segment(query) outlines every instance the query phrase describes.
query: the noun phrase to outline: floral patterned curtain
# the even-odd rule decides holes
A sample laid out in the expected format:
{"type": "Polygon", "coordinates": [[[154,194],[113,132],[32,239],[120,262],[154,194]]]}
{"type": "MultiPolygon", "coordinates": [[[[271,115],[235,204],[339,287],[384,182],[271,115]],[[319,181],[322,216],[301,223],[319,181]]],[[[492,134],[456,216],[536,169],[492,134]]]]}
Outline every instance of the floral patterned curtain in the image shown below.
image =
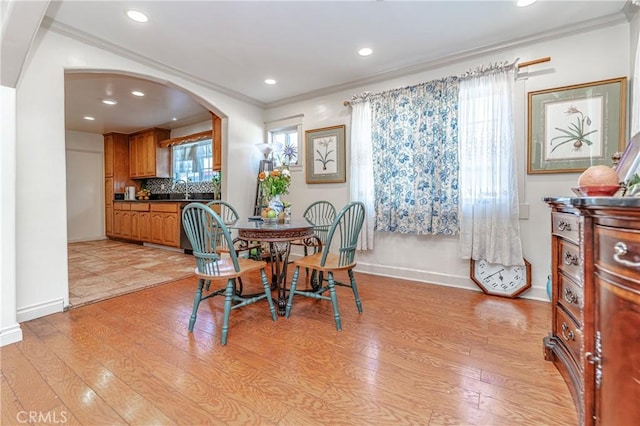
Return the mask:
{"type": "Polygon", "coordinates": [[[453,235],[458,233],[458,155],[457,133],[458,77],[449,77],[419,85],[395,90],[371,96],[372,128],[376,230],[381,231],[422,235],[453,235]]]}

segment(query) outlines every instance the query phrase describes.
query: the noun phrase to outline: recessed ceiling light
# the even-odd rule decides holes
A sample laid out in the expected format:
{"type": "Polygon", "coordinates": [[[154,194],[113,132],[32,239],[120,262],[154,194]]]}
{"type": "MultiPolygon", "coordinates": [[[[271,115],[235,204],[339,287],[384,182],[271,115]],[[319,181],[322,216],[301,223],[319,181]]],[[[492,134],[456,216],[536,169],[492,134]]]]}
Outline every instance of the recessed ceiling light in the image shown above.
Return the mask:
{"type": "Polygon", "coordinates": [[[113,99],[102,99],[101,102],[107,105],[116,105],[117,103],[117,101],[113,99]]]}
{"type": "Polygon", "coordinates": [[[139,91],[132,91],[131,94],[138,97],[142,97],[146,95],[143,92],[139,91]]]}
{"type": "Polygon", "coordinates": [[[173,121],[177,121],[177,118],[175,117],[172,118],[173,121]]]}
{"type": "Polygon", "coordinates": [[[374,51],[370,48],[363,48],[359,50],[358,53],[361,56],[368,56],[372,54],[373,52],[374,51]]]}
{"type": "Polygon", "coordinates": [[[538,0],[517,0],[517,3],[516,3],[518,7],[525,7],[530,5],[536,2],[538,0]]]}
{"type": "Polygon", "coordinates": [[[86,120],[90,121],[94,121],[95,119],[94,117],[90,116],[84,116],[83,118],[86,120]]]}
{"type": "Polygon", "coordinates": [[[276,84],[276,80],[269,78],[267,79],[266,79],[263,81],[267,84],[272,85],[276,84]]]}
{"type": "Polygon", "coordinates": [[[126,13],[129,18],[137,22],[144,23],[148,21],[148,17],[143,13],[139,11],[135,10],[128,10],[126,13]]]}

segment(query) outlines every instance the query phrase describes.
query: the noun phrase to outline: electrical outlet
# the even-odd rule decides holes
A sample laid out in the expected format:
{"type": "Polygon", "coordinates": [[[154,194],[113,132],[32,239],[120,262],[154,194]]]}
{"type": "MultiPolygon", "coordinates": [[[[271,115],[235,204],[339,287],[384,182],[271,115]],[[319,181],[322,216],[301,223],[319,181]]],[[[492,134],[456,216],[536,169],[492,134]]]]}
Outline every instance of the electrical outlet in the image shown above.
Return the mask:
{"type": "Polygon", "coordinates": [[[165,190],[165,184],[161,184],[161,190],[165,190]]]}

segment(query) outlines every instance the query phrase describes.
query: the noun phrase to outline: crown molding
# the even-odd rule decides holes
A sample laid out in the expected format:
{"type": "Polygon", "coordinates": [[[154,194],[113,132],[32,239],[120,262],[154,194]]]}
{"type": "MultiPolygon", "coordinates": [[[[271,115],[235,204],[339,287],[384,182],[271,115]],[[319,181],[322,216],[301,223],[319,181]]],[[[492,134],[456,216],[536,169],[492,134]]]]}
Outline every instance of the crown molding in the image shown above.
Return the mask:
{"type": "Polygon", "coordinates": [[[267,103],[263,102],[222,86],[217,85],[163,63],[144,56],[58,22],[48,17],[43,18],[43,27],[59,34],[102,49],[142,64],[203,86],[238,100],[266,109],[304,101],[396,78],[440,68],[487,55],[500,53],[509,50],[541,42],[605,28],[624,23],[628,23],[630,19],[637,11],[637,7],[628,2],[620,12],[589,20],[559,29],[539,33],[529,36],[515,39],[507,43],[493,44],[459,52],[436,59],[390,70],[368,77],[341,84],[319,89],[267,103]]]}
{"type": "Polygon", "coordinates": [[[376,75],[342,84],[328,87],[272,102],[266,104],[267,109],[304,101],[319,97],[324,96],[351,89],[356,89],[371,84],[444,67],[476,58],[534,44],[541,42],[570,36],[581,33],[609,27],[623,23],[628,23],[629,19],[623,11],[586,21],[565,28],[539,33],[529,36],[515,39],[508,43],[494,44],[460,52],[433,60],[383,72],[376,75]]]}
{"type": "Polygon", "coordinates": [[[185,72],[166,64],[147,57],[104,40],[56,21],[49,17],[45,17],[42,23],[42,27],[64,36],[118,55],[158,70],[189,81],[196,84],[200,85],[233,98],[262,108],[266,107],[265,103],[230,89],[215,84],[185,72]]]}

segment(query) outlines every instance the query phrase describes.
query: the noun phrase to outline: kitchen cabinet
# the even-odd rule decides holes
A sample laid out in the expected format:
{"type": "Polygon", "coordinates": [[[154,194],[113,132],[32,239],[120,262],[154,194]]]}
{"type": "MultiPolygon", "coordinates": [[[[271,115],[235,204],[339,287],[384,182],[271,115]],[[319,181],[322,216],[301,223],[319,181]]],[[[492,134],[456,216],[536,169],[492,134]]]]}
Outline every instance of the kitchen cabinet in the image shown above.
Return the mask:
{"type": "Polygon", "coordinates": [[[221,150],[222,140],[222,119],[213,113],[211,113],[212,117],[212,171],[221,171],[222,160],[221,159],[222,154],[221,150]]]}
{"type": "Polygon", "coordinates": [[[640,411],[636,405],[640,398],[640,197],[587,197],[582,198],[548,198],[544,200],[552,207],[552,311],[551,332],[544,340],[545,359],[553,362],[565,380],[571,392],[581,425],[640,425],[640,411]]]}
{"type": "Polygon", "coordinates": [[[151,242],[151,226],[150,211],[145,212],[138,212],[139,219],[138,222],[138,232],[139,240],[145,242],[151,242]]]}
{"type": "Polygon", "coordinates": [[[114,202],[113,223],[113,236],[121,238],[130,239],[132,234],[131,233],[131,204],[127,202],[114,202]]]}
{"type": "Polygon", "coordinates": [[[123,193],[126,186],[133,186],[134,182],[129,179],[129,146],[128,135],[116,133],[104,134],[104,165],[105,187],[104,193],[105,201],[105,232],[108,237],[114,235],[113,227],[114,217],[114,204],[115,193],[123,193]]]}
{"type": "Polygon", "coordinates": [[[152,129],[133,134],[129,136],[129,177],[137,179],[141,178],[162,177],[170,177],[170,151],[168,147],[161,147],[157,142],[169,138],[170,134],[170,130],[164,129],[152,129]]]}
{"type": "Polygon", "coordinates": [[[152,243],[175,247],[180,247],[180,229],[181,223],[179,213],[179,203],[159,203],[151,205],[150,219],[151,225],[151,241],[152,243]]]}
{"type": "Polygon", "coordinates": [[[131,203],[131,238],[138,241],[149,242],[150,240],[150,234],[149,230],[150,226],[150,218],[149,214],[150,208],[150,203],[131,203]]]}

